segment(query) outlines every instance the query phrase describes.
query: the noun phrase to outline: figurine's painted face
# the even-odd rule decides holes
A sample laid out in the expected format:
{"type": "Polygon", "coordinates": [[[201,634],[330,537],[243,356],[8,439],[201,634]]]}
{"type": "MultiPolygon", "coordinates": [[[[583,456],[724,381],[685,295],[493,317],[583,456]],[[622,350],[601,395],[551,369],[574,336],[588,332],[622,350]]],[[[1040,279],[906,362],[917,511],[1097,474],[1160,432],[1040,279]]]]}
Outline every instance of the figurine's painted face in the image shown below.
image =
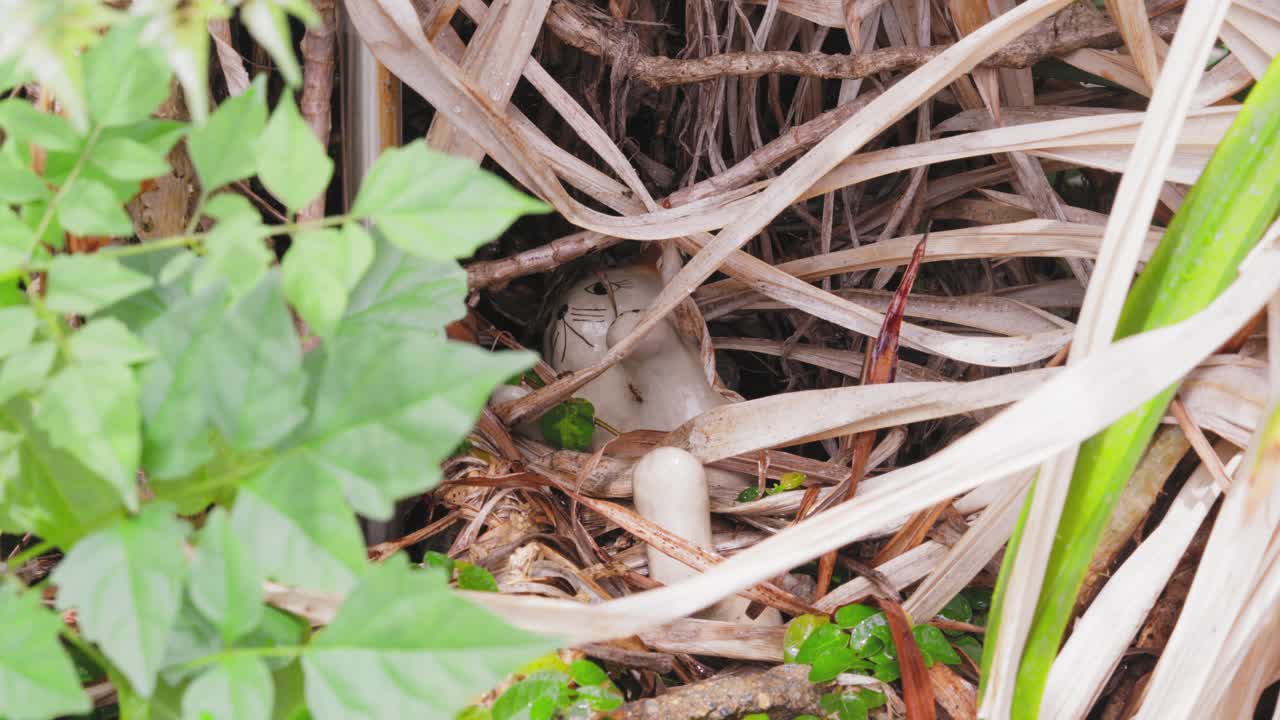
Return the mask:
{"type": "Polygon", "coordinates": [[[561,372],[579,369],[595,364],[608,350],[607,336],[612,323],[622,314],[646,310],[661,290],[661,282],[656,272],[646,267],[632,267],[598,272],[581,278],[562,294],[553,313],[545,335],[544,351],[545,359],[552,367],[561,372]]]}

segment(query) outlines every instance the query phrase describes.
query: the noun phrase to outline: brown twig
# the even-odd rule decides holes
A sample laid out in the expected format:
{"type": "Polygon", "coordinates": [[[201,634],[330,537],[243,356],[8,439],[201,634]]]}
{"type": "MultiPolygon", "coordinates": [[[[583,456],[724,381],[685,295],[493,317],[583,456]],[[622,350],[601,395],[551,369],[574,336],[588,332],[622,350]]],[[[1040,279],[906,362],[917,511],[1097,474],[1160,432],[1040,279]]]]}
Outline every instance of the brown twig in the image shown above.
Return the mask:
{"type": "MultiPolygon", "coordinates": [[[[629,76],[657,88],[705,81],[728,76],[752,76],[782,74],[829,79],[862,78],[885,72],[919,67],[946,50],[946,46],[881,48],[856,55],[842,55],[785,51],[737,52],[682,59],[637,54],[638,44],[626,42],[622,31],[604,27],[572,3],[562,0],[554,5],[547,17],[547,27],[565,43],[585,52],[625,65],[629,76]]],[[[1051,21],[1049,27],[1015,41],[990,56],[981,66],[993,68],[1026,68],[1045,58],[1062,55],[1084,48],[1114,48],[1122,43],[1118,27],[1093,13],[1079,12],[1070,8],[1051,21]]],[[[1152,31],[1167,40],[1176,29],[1180,14],[1171,13],[1152,20],[1152,31]]]]}
{"type": "Polygon", "coordinates": [[[607,716],[616,720],[700,720],[704,718],[732,718],[754,713],[766,713],[773,718],[792,717],[802,713],[819,714],[819,699],[826,688],[807,681],[809,666],[790,664],[776,667],[765,672],[718,676],[706,681],[674,689],[658,697],[633,701],[622,706],[607,716]]]}
{"type": "MultiPolygon", "coordinates": [[[[313,6],[320,18],[320,22],[307,29],[301,42],[301,53],[303,57],[303,91],[299,101],[300,113],[323,146],[328,146],[331,129],[331,104],[335,59],[335,45],[334,40],[336,21],[334,0],[313,0],[313,6]]],[[[321,194],[298,212],[298,219],[302,221],[322,218],[325,212],[325,192],[321,194]]]]}

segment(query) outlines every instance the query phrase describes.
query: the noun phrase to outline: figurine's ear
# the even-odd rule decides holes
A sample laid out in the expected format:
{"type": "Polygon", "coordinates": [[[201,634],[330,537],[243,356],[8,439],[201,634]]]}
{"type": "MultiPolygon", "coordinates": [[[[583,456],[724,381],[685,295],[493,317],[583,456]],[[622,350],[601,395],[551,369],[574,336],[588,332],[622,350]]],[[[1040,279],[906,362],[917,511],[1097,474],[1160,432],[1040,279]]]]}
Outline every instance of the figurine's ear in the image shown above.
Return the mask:
{"type": "Polygon", "coordinates": [[[683,265],[682,257],[676,245],[672,240],[648,242],[641,257],[641,262],[655,269],[660,277],[663,286],[667,285],[674,276],[679,272],[683,265]]]}

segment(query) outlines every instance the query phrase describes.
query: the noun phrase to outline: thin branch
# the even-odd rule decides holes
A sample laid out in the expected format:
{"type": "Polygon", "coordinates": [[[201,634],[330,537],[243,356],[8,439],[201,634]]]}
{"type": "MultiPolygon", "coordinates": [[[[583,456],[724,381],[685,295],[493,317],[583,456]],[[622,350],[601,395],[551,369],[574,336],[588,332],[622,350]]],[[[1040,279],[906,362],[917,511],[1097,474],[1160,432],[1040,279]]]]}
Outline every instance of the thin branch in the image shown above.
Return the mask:
{"type": "MultiPolygon", "coordinates": [[[[828,79],[856,79],[894,70],[915,69],[946,50],[948,46],[882,48],[855,55],[844,55],[782,51],[724,53],[698,58],[679,59],[638,54],[639,43],[627,42],[626,31],[606,26],[570,2],[559,0],[547,15],[547,26],[563,42],[591,55],[604,57],[615,64],[624,66],[629,76],[657,88],[705,81],[727,76],[753,76],[781,74],[828,79]]],[[[1114,24],[1091,13],[1070,8],[1046,23],[1046,27],[1009,44],[989,57],[980,67],[1009,68],[1026,68],[1045,58],[1062,55],[1084,48],[1115,48],[1122,44],[1120,33],[1114,24]]],[[[1171,13],[1152,20],[1152,31],[1163,38],[1172,37],[1181,14],[1171,13]]]]}

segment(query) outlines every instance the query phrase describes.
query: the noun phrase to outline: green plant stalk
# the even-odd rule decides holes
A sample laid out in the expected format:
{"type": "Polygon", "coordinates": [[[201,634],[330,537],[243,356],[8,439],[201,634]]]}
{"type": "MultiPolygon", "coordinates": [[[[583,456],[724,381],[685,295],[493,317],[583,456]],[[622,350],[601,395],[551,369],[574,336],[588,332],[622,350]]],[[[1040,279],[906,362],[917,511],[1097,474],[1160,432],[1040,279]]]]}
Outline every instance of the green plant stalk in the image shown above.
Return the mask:
{"type": "MultiPolygon", "coordinates": [[[[1251,92],[1242,109],[1169,226],[1160,245],[1128,295],[1116,330],[1117,339],[1180,322],[1205,308],[1235,278],[1240,263],[1280,212],[1280,61],[1275,61],[1251,92]]],[[[1045,683],[1100,536],[1117,501],[1151,439],[1176,389],[1175,384],[1081,445],[1015,685],[1013,717],[1037,718],[1045,683]]],[[[990,667],[1008,573],[1024,528],[1021,519],[1009,546],[993,602],[985,647],[984,668],[990,667]]]]}

